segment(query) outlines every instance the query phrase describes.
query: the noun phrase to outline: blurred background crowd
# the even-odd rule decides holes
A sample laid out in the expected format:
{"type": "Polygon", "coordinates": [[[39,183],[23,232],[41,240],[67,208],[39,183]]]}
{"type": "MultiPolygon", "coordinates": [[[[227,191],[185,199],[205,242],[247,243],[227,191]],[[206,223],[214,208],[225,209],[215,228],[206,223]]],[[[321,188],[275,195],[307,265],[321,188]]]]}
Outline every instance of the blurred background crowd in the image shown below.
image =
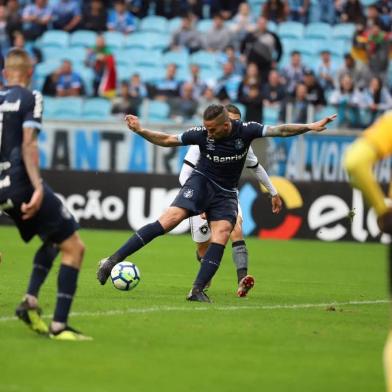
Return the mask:
{"type": "Polygon", "coordinates": [[[10,0],[0,2],[0,43],[3,56],[13,46],[26,48],[34,60],[34,87],[42,91],[46,97],[45,113],[47,118],[111,120],[116,115],[137,114],[152,122],[198,122],[203,111],[210,103],[238,103],[247,121],[278,122],[308,122],[334,112],[339,114],[337,127],[347,129],[361,129],[369,124],[384,111],[392,108],[392,68],[390,64],[392,35],[392,0],[250,0],[246,2],[238,0],[123,0],[111,1],[45,0],[25,1],[10,0]]]}

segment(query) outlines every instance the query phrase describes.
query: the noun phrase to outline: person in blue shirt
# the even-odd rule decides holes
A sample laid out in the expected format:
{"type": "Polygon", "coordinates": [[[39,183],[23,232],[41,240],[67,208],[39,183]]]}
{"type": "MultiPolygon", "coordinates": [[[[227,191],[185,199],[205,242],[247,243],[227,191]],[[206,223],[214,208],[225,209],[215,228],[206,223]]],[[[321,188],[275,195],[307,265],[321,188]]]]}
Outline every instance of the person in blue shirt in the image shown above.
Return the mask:
{"type": "Polygon", "coordinates": [[[114,31],[121,32],[127,34],[133,32],[136,28],[136,22],[134,16],[130,12],[126,10],[126,5],[124,1],[118,0],[114,4],[114,10],[111,11],[108,16],[107,27],[109,31],[114,31]]]}
{"type": "Polygon", "coordinates": [[[81,20],[81,11],[78,0],[59,0],[53,8],[53,28],[66,31],[71,32],[77,29],[81,20]]]}
{"type": "Polygon", "coordinates": [[[47,29],[49,24],[52,20],[52,12],[49,6],[47,6],[47,0],[35,0],[34,4],[27,5],[23,10],[22,16],[23,28],[23,32],[27,40],[35,40],[44,33],[47,29]]]}
{"type": "Polygon", "coordinates": [[[56,95],[64,97],[65,96],[80,96],[82,92],[82,88],[83,86],[81,77],[77,73],[73,72],[72,68],[72,64],[70,60],[64,60],[60,68],[60,75],[56,85],[56,95]]]}
{"type": "Polygon", "coordinates": [[[101,284],[105,284],[113,267],[157,237],[170,231],[187,218],[205,213],[211,229],[211,242],[203,258],[198,275],[187,298],[190,301],[211,302],[204,292],[205,286],[212,278],[219,267],[225,247],[237,219],[238,207],[238,184],[250,145],[254,139],[263,137],[292,136],[305,133],[309,131],[322,132],[327,124],[335,119],[336,114],[310,124],[284,124],[276,126],[268,126],[255,122],[244,122],[230,119],[227,109],[222,105],[209,105],[203,115],[203,126],[194,127],[179,135],[170,134],[143,129],[137,116],[129,115],[125,117],[129,129],[154,144],[166,147],[173,147],[185,145],[199,145],[200,157],[191,175],[184,184],[170,207],[162,214],[158,220],[141,228],[119,249],[111,256],[100,261],[97,278],[101,284]]]}

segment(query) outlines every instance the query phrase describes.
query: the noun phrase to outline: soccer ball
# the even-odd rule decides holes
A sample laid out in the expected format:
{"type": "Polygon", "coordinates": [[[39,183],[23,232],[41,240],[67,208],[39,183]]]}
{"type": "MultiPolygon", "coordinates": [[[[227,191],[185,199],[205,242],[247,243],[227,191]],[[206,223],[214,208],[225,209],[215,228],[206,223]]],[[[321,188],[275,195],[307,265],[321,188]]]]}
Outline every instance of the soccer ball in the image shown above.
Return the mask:
{"type": "Polygon", "coordinates": [[[134,264],[128,261],[124,261],[115,265],[111,271],[111,279],[114,287],[120,290],[127,291],[131,290],[137,286],[140,281],[140,273],[138,267],[134,264]]]}

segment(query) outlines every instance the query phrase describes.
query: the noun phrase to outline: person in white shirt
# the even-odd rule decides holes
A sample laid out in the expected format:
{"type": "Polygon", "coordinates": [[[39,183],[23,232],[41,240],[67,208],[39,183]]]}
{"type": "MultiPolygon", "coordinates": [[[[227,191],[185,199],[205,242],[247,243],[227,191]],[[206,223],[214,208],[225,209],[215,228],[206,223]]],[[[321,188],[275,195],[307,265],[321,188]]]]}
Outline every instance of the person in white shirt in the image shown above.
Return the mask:
{"type": "MultiPolygon", "coordinates": [[[[248,254],[242,230],[242,214],[240,206],[238,204],[238,218],[230,237],[232,244],[232,256],[237,272],[238,285],[237,294],[240,297],[245,297],[250,289],[254,286],[255,279],[252,275],[248,275],[248,254]]],[[[272,208],[272,212],[276,214],[280,212],[282,208],[282,201],[275,188],[271,182],[264,168],[259,164],[258,160],[251,147],[250,147],[247,154],[245,165],[247,168],[251,169],[260,184],[264,185],[267,189],[271,197],[272,208]]],[[[197,249],[196,253],[197,259],[201,262],[209,244],[211,233],[208,222],[203,215],[194,216],[189,218],[192,238],[197,245],[197,249]]],[[[199,145],[192,145],[185,156],[179,177],[180,184],[183,185],[191,174],[200,156],[199,145]]],[[[242,117],[239,110],[235,105],[229,104],[225,106],[228,111],[230,119],[234,120],[238,120],[242,117]]]]}

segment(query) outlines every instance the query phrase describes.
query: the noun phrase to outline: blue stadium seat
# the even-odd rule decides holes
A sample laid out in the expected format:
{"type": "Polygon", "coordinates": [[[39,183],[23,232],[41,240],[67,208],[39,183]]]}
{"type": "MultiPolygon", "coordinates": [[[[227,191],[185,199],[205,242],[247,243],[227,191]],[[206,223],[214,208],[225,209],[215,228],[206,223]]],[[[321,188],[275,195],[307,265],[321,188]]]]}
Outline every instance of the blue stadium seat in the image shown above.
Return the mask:
{"type": "Polygon", "coordinates": [[[351,40],[352,40],[355,30],[355,25],[351,23],[341,23],[343,24],[338,24],[333,27],[332,32],[332,38],[336,39],[351,40]]]}
{"type": "Polygon", "coordinates": [[[282,22],[278,27],[278,34],[280,38],[302,38],[304,34],[304,25],[298,22],[293,22],[289,21],[291,22],[282,22]]]}
{"type": "Polygon", "coordinates": [[[279,116],[280,108],[276,107],[264,107],[263,112],[263,123],[268,125],[269,124],[275,124],[279,122],[279,116]]]}
{"type": "Polygon", "coordinates": [[[124,43],[125,48],[134,48],[149,49],[153,47],[154,43],[155,40],[159,42],[161,34],[152,32],[135,32],[125,37],[125,45],[124,43]]]}
{"type": "Polygon", "coordinates": [[[103,120],[107,120],[111,119],[111,102],[104,98],[90,98],[85,101],[83,106],[82,113],[84,119],[95,120],[99,121],[103,120]]]}
{"type": "Polygon", "coordinates": [[[332,54],[339,56],[343,56],[345,53],[349,53],[351,50],[352,44],[351,40],[347,41],[342,39],[337,39],[335,38],[328,41],[326,41],[328,45],[328,48],[332,54]]]}
{"type": "Polygon", "coordinates": [[[281,41],[283,47],[283,51],[284,55],[290,55],[291,52],[295,50],[299,50],[300,48],[299,44],[299,40],[294,38],[282,38],[281,41]]]}
{"type": "Polygon", "coordinates": [[[62,60],[66,59],[71,61],[72,63],[85,61],[86,57],[86,49],[81,47],[77,47],[61,48],[49,46],[50,47],[43,47],[42,49],[43,57],[44,61],[49,61],[52,59],[57,59],[62,60]]]}
{"type": "Polygon", "coordinates": [[[275,22],[271,21],[268,21],[267,25],[267,29],[272,32],[277,33],[278,27],[278,26],[275,22]]]}
{"type": "Polygon", "coordinates": [[[196,26],[197,31],[202,32],[206,32],[211,29],[212,25],[212,19],[203,19],[199,21],[196,26]]]}
{"type": "Polygon", "coordinates": [[[133,64],[138,65],[143,65],[154,66],[158,65],[162,63],[162,53],[158,50],[148,49],[150,50],[144,50],[142,56],[134,57],[133,60],[133,64]]]}
{"type": "MultiPolygon", "coordinates": [[[[186,81],[190,80],[191,76],[189,67],[180,66],[177,68],[176,75],[176,80],[182,81],[186,81]]],[[[206,79],[202,78],[203,81],[206,81],[206,79]]]]}
{"type": "Polygon", "coordinates": [[[61,63],[60,59],[57,59],[57,58],[50,61],[46,61],[35,65],[33,77],[33,84],[35,89],[41,90],[46,77],[48,75],[54,71],[59,67],[61,63]]]}
{"type": "Polygon", "coordinates": [[[160,64],[156,64],[158,65],[152,66],[140,65],[134,68],[133,71],[139,73],[143,82],[152,82],[163,79],[165,76],[165,68],[160,64]]]}
{"type": "Polygon", "coordinates": [[[43,61],[49,61],[53,59],[64,59],[64,53],[66,53],[68,49],[69,48],[64,48],[53,46],[45,46],[41,48],[41,50],[43,57],[43,61]]]}
{"type": "Polygon", "coordinates": [[[116,69],[117,79],[118,82],[126,80],[129,80],[131,76],[134,72],[135,67],[128,64],[121,64],[121,63],[116,65],[116,69]]]}
{"type": "Polygon", "coordinates": [[[83,82],[83,83],[85,90],[87,96],[92,96],[93,94],[93,89],[94,73],[92,69],[88,67],[84,66],[84,64],[82,63],[75,63],[73,67],[74,71],[79,74],[83,82]]]}
{"type": "Polygon", "coordinates": [[[161,33],[160,35],[155,37],[153,41],[150,42],[150,46],[148,46],[152,49],[158,50],[162,50],[161,51],[166,49],[170,46],[171,40],[171,36],[168,34],[164,35],[166,34],[161,33]]]}
{"type": "Polygon", "coordinates": [[[105,41],[107,46],[111,49],[116,49],[125,47],[124,46],[125,38],[123,33],[118,32],[114,31],[108,31],[104,33],[104,35],[105,41]]]}
{"type": "Polygon", "coordinates": [[[168,23],[167,19],[161,16],[147,16],[140,21],[139,29],[140,31],[166,33],[168,30],[168,23]]]}
{"type": "Polygon", "coordinates": [[[328,39],[331,37],[332,33],[332,28],[329,24],[325,23],[317,22],[319,23],[311,23],[306,26],[304,34],[305,38],[318,39],[328,39]]]}
{"type": "Polygon", "coordinates": [[[70,38],[69,37],[69,33],[65,32],[66,31],[53,30],[49,30],[44,33],[41,38],[37,41],[37,45],[42,48],[43,47],[53,46],[54,47],[68,47],[70,38]]]}
{"type": "Polygon", "coordinates": [[[149,122],[163,122],[168,119],[168,118],[170,111],[170,107],[168,103],[159,101],[149,100],[146,104],[146,108],[144,116],[145,116],[145,120],[149,122]]]}
{"type": "Polygon", "coordinates": [[[166,65],[172,63],[176,64],[177,66],[184,67],[188,67],[189,63],[189,55],[187,51],[171,51],[163,54],[163,58],[162,60],[164,65],[166,65]]]}
{"type": "Polygon", "coordinates": [[[80,30],[73,32],[70,37],[70,46],[75,47],[85,47],[83,48],[93,47],[95,44],[97,35],[95,32],[86,30],[80,30]]]}
{"type": "Polygon", "coordinates": [[[323,39],[311,39],[303,38],[305,39],[297,40],[299,50],[301,54],[316,55],[317,55],[323,50],[328,47],[327,41],[323,39]]]}
{"type": "Polygon", "coordinates": [[[172,33],[179,29],[181,25],[181,17],[177,17],[170,19],[168,22],[168,30],[171,34],[172,33]]]}
{"type": "Polygon", "coordinates": [[[255,15],[260,15],[262,7],[267,0],[249,0],[248,2],[250,6],[252,14],[255,15]]]}
{"type": "Polygon", "coordinates": [[[54,98],[49,100],[45,98],[44,105],[44,113],[45,117],[52,119],[71,120],[80,120],[82,117],[82,113],[83,99],[76,97],[66,97],[62,98],[54,98]]]}
{"type": "Polygon", "coordinates": [[[85,48],[81,47],[70,47],[65,51],[66,57],[66,58],[71,60],[73,62],[83,62],[85,61],[87,56],[87,52],[85,48]]]}
{"type": "Polygon", "coordinates": [[[196,64],[200,66],[200,68],[214,68],[216,67],[218,63],[216,54],[201,50],[191,55],[190,59],[190,63],[192,64],[196,64]]]}

